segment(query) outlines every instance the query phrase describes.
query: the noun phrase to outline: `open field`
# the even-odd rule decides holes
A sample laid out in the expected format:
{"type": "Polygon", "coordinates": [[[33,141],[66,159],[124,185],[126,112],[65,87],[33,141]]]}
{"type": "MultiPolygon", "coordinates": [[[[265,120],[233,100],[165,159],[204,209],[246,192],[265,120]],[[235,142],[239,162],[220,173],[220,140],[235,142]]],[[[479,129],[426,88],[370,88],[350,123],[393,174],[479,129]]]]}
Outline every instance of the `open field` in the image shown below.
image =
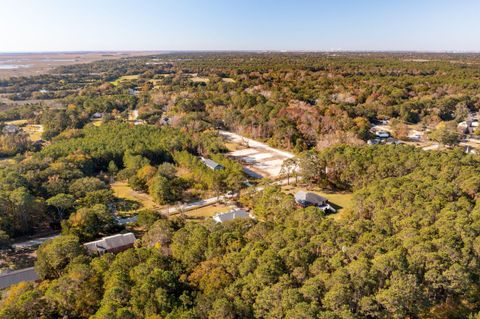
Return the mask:
{"type": "Polygon", "coordinates": [[[22,120],[18,120],[6,121],[5,124],[7,125],[11,125],[22,126],[28,123],[28,120],[20,119],[22,120]]]}
{"type": "Polygon", "coordinates": [[[333,218],[338,219],[342,219],[342,213],[352,208],[353,206],[353,194],[348,192],[333,192],[319,189],[315,188],[311,189],[304,188],[291,185],[286,185],[282,187],[284,191],[293,195],[297,192],[301,190],[309,191],[315,193],[328,199],[331,205],[337,210],[337,214],[332,214],[333,218]]]}
{"type": "Polygon", "coordinates": [[[120,77],[114,81],[110,82],[112,84],[116,86],[121,82],[126,81],[130,81],[137,80],[139,77],[139,75],[125,75],[120,77]]]}
{"type": "Polygon", "coordinates": [[[195,76],[196,77],[192,77],[191,80],[193,82],[207,83],[210,82],[210,79],[205,77],[201,77],[195,76]]]}
{"type": "Polygon", "coordinates": [[[3,158],[1,159],[0,160],[0,168],[6,167],[10,165],[12,165],[16,163],[15,159],[11,158],[3,158]]]}
{"type": "Polygon", "coordinates": [[[212,205],[203,207],[186,212],[185,214],[187,218],[198,219],[202,219],[209,218],[216,214],[217,213],[230,211],[229,210],[235,207],[233,206],[229,206],[219,203],[212,205]]]}
{"type": "Polygon", "coordinates": [[[155,52],[140,51],[136,52],[66,52],[44,53],[0,53],[0,79],[3,79],[13,77],[37,75],[45,73],[59,66],[93,62],[99,60],[118,59],[128,57],[154,54],[155,52]]]}
{"type": "Polygon", "coordinates": [[[152,209],[159,209],[162,207],[155,203],[151,197],[147,194],[135,191],[129,186],[127,182],[123,181],[117,181],[113,183],[112,182],[111,186],[114,193],[117,197],[137,202],[141,204],[143,208],[152,209]]]}
{"type": "Polygon", "coordinates": [[[44,131],[43,125],[37,125],[29,124],[31,125],[26,125],[23,129],[29,136],[31,141],[36,142],[34,141],[38,141],[42,139],[42,135],[44,131]]]}

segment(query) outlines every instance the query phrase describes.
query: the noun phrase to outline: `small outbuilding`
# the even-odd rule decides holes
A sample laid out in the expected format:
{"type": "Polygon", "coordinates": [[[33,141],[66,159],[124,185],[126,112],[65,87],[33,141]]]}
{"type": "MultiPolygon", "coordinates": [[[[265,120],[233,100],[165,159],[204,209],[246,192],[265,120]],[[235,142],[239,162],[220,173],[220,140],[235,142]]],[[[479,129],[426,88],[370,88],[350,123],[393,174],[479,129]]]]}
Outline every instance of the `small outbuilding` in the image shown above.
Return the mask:
{"type": "Polygon", "coordinates": [[[215,171],[224,169],[225,168],[221,165],[210,159],[204,158],[205,157],[200,157],[200,159],[204,164],[205,165],[209,168],[215,171]]]}

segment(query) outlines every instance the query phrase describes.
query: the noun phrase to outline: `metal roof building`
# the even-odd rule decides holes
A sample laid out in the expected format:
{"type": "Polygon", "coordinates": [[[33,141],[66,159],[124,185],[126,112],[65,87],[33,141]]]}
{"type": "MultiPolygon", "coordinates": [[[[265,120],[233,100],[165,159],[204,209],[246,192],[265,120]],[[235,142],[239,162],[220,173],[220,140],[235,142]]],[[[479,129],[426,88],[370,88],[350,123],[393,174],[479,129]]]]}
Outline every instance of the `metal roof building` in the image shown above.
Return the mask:
{"type": "Polygon", "coordinates": [[[223,166],[210,159],[209,159],[202,157],[201,156],[201,161],[208,167],[213,170],[220,170],[224,168],[223,166]]]}
{"type": "Polygon", "coordinates": [[[242,218],[251,218],[250,214],[244,210],[240,209],[234,209],[224,213],[217,213],[217,214],[213,216],[213,220],[218,223],[222,223],[230,221],[235,219],[242,218]]]}
{"type": "Polygon", "coordinates": [[[84,246],[88,251],[89,253],[94,254],[102,254],[108,252],[114,253],[122,251],[132,247],[136,239],[134,233],[127,233],[125,234],[119,234],[102,238],[102,239],[90,242],[84,244],[84,246]]]}

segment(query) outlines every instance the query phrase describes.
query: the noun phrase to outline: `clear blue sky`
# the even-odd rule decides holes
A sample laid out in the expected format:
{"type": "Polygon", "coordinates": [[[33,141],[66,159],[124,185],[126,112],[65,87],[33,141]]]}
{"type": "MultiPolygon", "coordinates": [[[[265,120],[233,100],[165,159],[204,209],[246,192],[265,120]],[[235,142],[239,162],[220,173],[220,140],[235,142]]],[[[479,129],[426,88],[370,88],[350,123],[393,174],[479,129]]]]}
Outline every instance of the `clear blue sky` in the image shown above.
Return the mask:
{"type": "Polygon", "coordinates": [[[19,51],[138,50],[435,50],[480,51],[480,0],[0,0],[0,52],[19,51]]]}

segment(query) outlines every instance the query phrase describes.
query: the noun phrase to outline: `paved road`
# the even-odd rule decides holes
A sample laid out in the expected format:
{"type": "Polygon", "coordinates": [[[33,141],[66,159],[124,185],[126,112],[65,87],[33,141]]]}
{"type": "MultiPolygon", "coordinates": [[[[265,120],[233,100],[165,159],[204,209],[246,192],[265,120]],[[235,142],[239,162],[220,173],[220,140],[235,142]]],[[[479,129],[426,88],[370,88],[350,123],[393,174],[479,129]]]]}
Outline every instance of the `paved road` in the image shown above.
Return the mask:
{"type": "Polygon", "coordinates": [[[50,239],[52,239],[60,235],[58,234],[57,234],[50,236],[46,237],[42,237],[33,239],[23,242],[13,244],[12,247],[16,250],[24,249],[41,245],[44,242],[50,239]]]}

